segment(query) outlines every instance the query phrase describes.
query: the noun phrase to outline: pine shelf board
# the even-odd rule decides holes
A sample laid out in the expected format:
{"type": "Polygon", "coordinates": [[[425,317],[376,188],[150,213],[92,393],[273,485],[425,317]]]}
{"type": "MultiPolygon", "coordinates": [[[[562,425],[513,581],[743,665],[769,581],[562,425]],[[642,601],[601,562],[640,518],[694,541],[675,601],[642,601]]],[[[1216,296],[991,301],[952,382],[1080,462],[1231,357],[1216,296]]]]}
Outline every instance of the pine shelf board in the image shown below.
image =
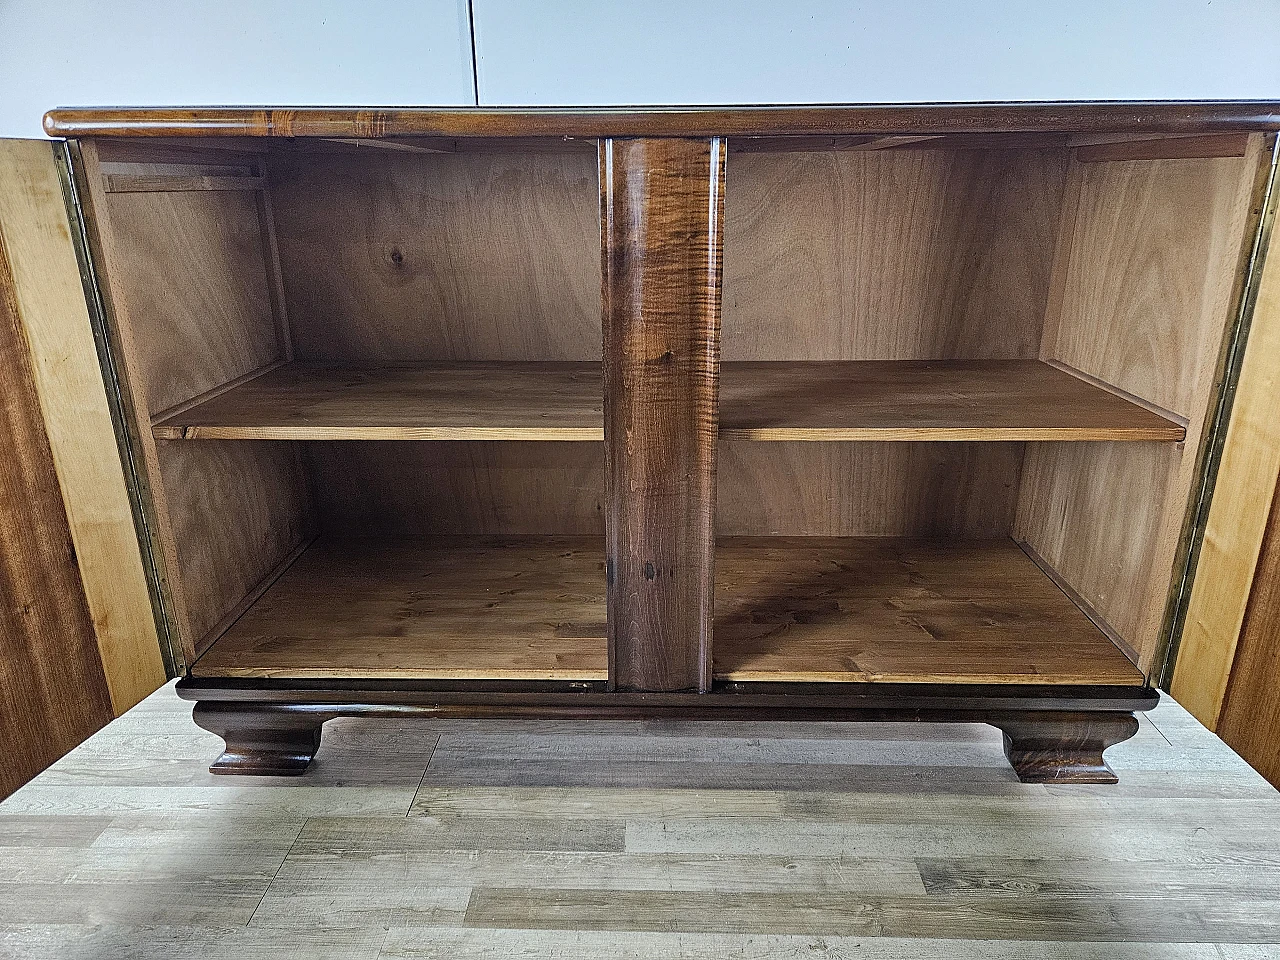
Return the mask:
{"type": "MultiPolygon", "coordinates": [[[[1184,426],[1063,370],[1035,360],[992,361],[809,361],[725,362],[721,367],[720,436],[724,440],[898,441],[1182,441],[1184,426]]],[[[152,429],[158,439],[349,440],[490,440],[599,441],[604,439],[600,369],[597,363],[477,362],[406,367],[360,368],[296,362],[279,366],[158,419],[152,429]]]]}
{"type": "Polygon", "coordinates": [[[462,538],[316,541],[264,593],[192,666],[192,676],[295,678],[583,680],[607,680],[604,543],[594,538],[462,538]]]}
{"type": "Polygon", "coordinates": [[[722,539],[716,551],[716,592],[713,676],[717,679],[740,681],[1087,684],[1142,685],[1144,675],[1084,613],[1011,539],[940,541],[887,538],[766,537],[722,539]]]}
{"type": "MultiPolygon", "coordinates": [[[[726,680],[1142,685],[1142,673],[1011,540],[941,542],[875,538],[768,538],[723,538],[716,554],[715,677],[726,680]]],[[[393,541],[317,541],[298,558],[192,667],[192,676],[315,679],[602,680],[607,677],[603,542],[597,538],[544,537],[540,538],[448,538],[393,541]]]]}
{"type": "Polygon", "coordinates": [[[278,366],[155,423],[153,433],[160,439],[356,440],[486,440],[603,441],[603,405],[599,363],[488,362],[367,368],[295,362],[278,366]]]}

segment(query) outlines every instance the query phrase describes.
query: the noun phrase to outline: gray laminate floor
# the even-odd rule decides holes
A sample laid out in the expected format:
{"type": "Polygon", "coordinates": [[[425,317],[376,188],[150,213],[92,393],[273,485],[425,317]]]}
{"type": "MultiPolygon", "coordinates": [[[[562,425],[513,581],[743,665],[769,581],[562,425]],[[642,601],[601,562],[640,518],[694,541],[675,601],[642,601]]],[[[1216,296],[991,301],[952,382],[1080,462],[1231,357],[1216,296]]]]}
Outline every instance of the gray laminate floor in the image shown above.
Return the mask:
{"type": "Polygon", "coordinates": [[[167,686],[0,805],[0,958],[369,958],[436,957],[875,958],[1020,960],[1280,957],[1280,795],[1178,706],[1166,700],[1132,740],[1108,753],[1123,780],[1118,788],[1019,785],[1002,757],[998,732],[981,726],[336,721],[309,775],[297,780],[214,778],[204,770],[220,743],[191,724],[189,708],[167,686]]]}

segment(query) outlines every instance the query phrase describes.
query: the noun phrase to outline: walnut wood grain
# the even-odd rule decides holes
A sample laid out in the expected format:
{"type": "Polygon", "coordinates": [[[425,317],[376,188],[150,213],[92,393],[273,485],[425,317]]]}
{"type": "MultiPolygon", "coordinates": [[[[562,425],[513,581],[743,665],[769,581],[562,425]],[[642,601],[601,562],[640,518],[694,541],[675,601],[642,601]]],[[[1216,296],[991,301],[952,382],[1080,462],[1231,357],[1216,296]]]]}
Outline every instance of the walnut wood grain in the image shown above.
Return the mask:
{"type": "Polygon", "coordinates": [[[1038,715],[1022,715],[988,720],[1002,731],[1006,756],[1023,783],[1115,784],[1119,779],[1103,756],[1106,749],[1130,738],[1138,732],[1139,722],[1132,713],[1099,713],[1048,712],[1038,715]]]}
{"type": "Polygon", "coordinates": [[[273,369],[179,413],[163,417],[152,427],[156,438],[174,439],[393,440],[498,440],[599,441],[604,440],[601,373],[599,363],[489,362],[401,367],[361,367],[297,362],[273,369]]]}
{"type": "Polygon", "coordinates": [[[327,716],[306,711],[285,711],[206,702],[195,704],[192,718],[196,724],[222,738],[225,750],[209,769],[214,774],[297,776],[305,772],[320,745],[323,723],[327,716]]]}
{"type": "Polygon", "coordinates": [[[876,104],[841,106],[802,106],[611,108],[568,109],[548,108],[462,109],[339,107],[243,107],[65,108],[50,111],[44,118],[45,132],[54,137],[307,137],[373,139],[386,137],[559,136],[590,137],[647,136],[689,137],[810,135],[893,135],[1020,132],[1115,132],[1196,133],[1280,129],[1280,103],[1269,101],[1168,101],[1164,102],[1082,102],[954,104],[876,104]]]}
{"type": "Polygon", "coordinates": [[[606,549],[608,577],[610,682],[621,690],[706,689],[709,684],[712,603],[713,531],[722,236],[725,157],[723,140],[604,140],[600,146],[606,479],[606,549]]]}
{"type": "Polygon", "coordinates": [[[1075,199],[1064,217],[1055,268],[1055,292],[1046,319],[1040,358],[1068,365],[1188,421],[1183,445],[1031,445],[1020,478],[1019,508],[1014,536],[1029,543],[1138,652],[1143,669],[1156,668],[1166,624],[1171,577],[1180,576],[1184,524],[1202,491],[1197,479],[1205,427],[1222,381],[1223,345],[1239,307],[1241,278],[1256,229],[1269,158],[1258,137],[1251,138],[1247,157],[1072,163],[1069,174],[1075,199]]]}
{"type": "MultiPolygon", "coordinates": [[[[148,428],[151,417],[287,357],[288,341],[276,308],[268,231],[263,222],[265,208],[253,192],[202,191],[106,193],[102,165],[176,158],[145,156],[147,144],[130,144],[144,154],[127,161],[116,143],[104,162],[97,141],[83,144],[80,169],[94,258],[101,275],[121,391],[136,423],[138,464],[147,492],[150,533],[181,659],[188,663],[200,652],[199,643],[262,577],[311,533],[307,485],[297,451],[284,445],[158,444],[148,428]]],[[[254,164],[240,151],[195,151],[188,147],[181,155],[187,164],[254,164]]]]}

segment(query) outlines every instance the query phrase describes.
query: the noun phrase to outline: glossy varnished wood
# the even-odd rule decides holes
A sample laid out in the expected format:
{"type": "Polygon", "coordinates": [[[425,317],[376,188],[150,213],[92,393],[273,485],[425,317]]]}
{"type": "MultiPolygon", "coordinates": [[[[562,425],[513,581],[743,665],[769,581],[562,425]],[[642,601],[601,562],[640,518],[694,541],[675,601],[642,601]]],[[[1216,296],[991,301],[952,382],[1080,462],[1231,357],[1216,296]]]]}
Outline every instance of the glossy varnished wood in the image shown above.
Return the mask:
{"type": "Polygon", "coordinates": [[[369,138],[416,136],[564,136],[587,137],[656,136],[708,137],[727,136],[990,133],[1009,132],[1151,132],[1174,133],[1280,129],[1280,104],[1271,101],[1139,102],[945,104],[909,104],[830,106],[607,108],[581,109],[530,108],[437,110],[425,108],[232,108],[228,107],[106,108],[63,108],[45,116],[45,131],[51,136],[74,137],[127,136],[156,137],[282,137],[369,138]]]}
{"type": "Polygon", "coordinates": [[[202,703],[193,708],[193,719],[196,724],[222,738],[225,746],[223,753],[210,767],[210,772],[217,774],[292,776],[304,774],[321,743],[323,720],[305,713],[265,712],[237,705],[202,703]]]}
{"type": "Polygon", "coordinates": [[[606,480],[606,561],[608,577],[610,682],[622,690],[705,689],[709,681],[712,603],[713,531],[725,153],[722,139],[704,140],[602,140],[600,147],[606,480]]]}
{"type": "Polygon", "coordinates": [[[1134,715],[1126,713],[1105,713],[1095,714],[1055,712],[1040,715],[1011,717],[993,722],[1003,733],[1005,753],[1023,783],[1117,783],[1119,779],[1103,757],[1106,749],[1131,737],[1138,732],[1139,722],[1134,715]]]}
{"type": "MultiPolygon", "coordinates": [[[[725,440],[800,441],[875,441],[1180,440],[1186,434],[1183,426],[1071,374],[1037,361],[789,361],[733,363],[721,365],[719,436],[725,440]]],[[[419,440],[602,440],[604,436],[599,365],[588,363],[491,362],[375,368],[296,363],[274,368],[155,422],[153,433],[162,439],[419,440]]]]}

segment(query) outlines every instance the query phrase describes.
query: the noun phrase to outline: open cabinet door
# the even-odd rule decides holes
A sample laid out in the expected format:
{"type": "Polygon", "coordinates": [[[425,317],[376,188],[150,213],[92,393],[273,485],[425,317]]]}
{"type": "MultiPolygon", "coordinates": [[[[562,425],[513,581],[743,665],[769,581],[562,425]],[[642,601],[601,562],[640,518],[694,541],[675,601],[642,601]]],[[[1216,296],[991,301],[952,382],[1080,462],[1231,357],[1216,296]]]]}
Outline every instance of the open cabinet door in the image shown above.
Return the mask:
{"type": "Polygon", "coordinates": [[[35,140],[0,140],[0,691],[0,798],[7,794],[164,683],[165,671],[142,558],[88,309],[55,151],[61,146],[35,140]]]}

